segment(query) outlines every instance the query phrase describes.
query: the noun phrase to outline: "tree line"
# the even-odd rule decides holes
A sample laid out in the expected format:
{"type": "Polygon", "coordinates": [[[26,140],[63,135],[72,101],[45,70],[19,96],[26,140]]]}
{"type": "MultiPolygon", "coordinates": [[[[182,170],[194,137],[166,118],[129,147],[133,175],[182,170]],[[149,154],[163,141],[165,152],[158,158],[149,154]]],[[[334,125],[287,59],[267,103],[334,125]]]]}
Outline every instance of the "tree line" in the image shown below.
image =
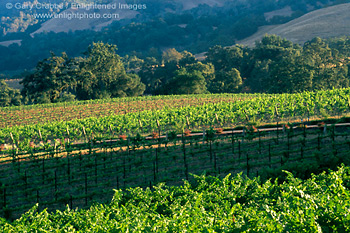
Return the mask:
{"type": "Polygon", "coordinates": [[[60,57],[52,53],[50,57],[38,63],[34,72],[26,76],[22,81],[23,86],[22,93],[25,103],[50,103],[66,101],[76,99],[81,100],[110,98],[130,96],[135,96],[143,94],[145,87],[136,74],[126,73],[120,57],[116,52],[117,49],[115,45],[99,43],[93,43],[84,54],[86,57],[80,57],[70,58],[64,52],[60,57]]]}
{"type": "Polygon", "coordinates": [[[127,55],[122,57],[117,54],[117,46],[100,42],[91,44],[82,57],[69,57],[65,52],[58,56],[52,53],[50,57],[39,62],[34,71],[26,75],[22,81],[23,87],[21,94],[7,87],[5,83],[1,82],[0,106],[42,103],[52,103],[66,101],[148,95],[192,94],[209,93],[254,93],[292,93],[325,89],[349,87],[350,75],[349,71],[350,61],[350,41],[347,37],[329,40],[315,38],[301,46],[275,35],[266,35],[252,48],[240,45],[229,47],[215,46],[209,49],[204,60],[199,61],[194,55],[187,51],[179,52],[175,49],[165,50],[162,54],[154,53],[154,56],[140,57],[133,55],[127,55]]]}
{"type": "MultiPolygon", "coordinates": [[[[173,49],[164,52],[160,62],[148,57],[140,62],[138,74],[146,86],[146,94],[179,94],[190,93],[189,89],[183,92],[182,86],[190,87],[189,82],[185,85],[178,76],[179,73],[187,73],[187,80],[203,80],[196,82],[196,91],[191,93],[201,93],[205,92],[216,93],[232,93],[247,92],[270,93],[292,93],[325,89],[349,87],[350,75],[349,71],[350,59],[350,39],[346,37],[326,40],[317,37],[301,46],[275,35],[266,35],[251,48],[240,45],[229,47],[215,46],[209,49],[204,60],[200,62],[191,54],[185,51],[180,53],[173,49]],[[199,78],[188,78],[195,73],[199,78]]],[[[136,56],[131,60],[135,63],[136,56]]]]}

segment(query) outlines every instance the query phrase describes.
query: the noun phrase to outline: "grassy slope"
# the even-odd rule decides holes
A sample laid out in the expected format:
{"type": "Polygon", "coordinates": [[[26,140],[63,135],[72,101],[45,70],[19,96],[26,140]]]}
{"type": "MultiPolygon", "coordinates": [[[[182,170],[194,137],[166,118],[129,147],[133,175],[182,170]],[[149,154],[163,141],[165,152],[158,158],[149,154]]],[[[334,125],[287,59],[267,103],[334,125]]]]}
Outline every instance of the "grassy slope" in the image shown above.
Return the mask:
{"type": "Polygon", "coordinates": [[[254,45],[255,41],[259,40],[266,34],[275,34],[299,44],[301,44],[315,37],[320,37],[325,38],[341,36],[345,35],[349,35],[350,29],[350,20],[349,16],[350,8],[350,3],[347,3],[317,10],[309,13],[291,21],[285,24],[280,25],[276,25],[268,27],[262,27],[258,32],[251,36],[243,40],[237,42],[238,44],[242,44],[251,46],[254,45]]]}
{"type": "MultiPolygon", "coordinates": [[[[46,31],[60,32],[64,32],[89,29],[99,30],[116,20],[114,20],[106,20],[90,18],[91,19],[74,19],[70,20],[66,19],[57,19],[59,18],[49,20],[42,25],[39,29],[32,34],[32,35],[46,31]]],[[[210,6],[221,5],[224,0],[194,0],[188,1],[183,0],[179,1],[176,1],[176,3],[183,6],[183,10],[188,10],[196,7],[201,4],[206,4],[210,6]]],[[[130,10],[115,10],[98,10],[97,12],[101,14],[110,13],[115,13],[119,14],[120,18],[116,19],[117,20],[126,19],[131,19],[136,18],[138,14],[142,14],[142,10],[138,11],[130,10]]],[[[84,9],[74,10],[69,9],[64,12],[69,13],[92,13],[84,9]]],[[[113,1],[111,3],[125,3],[125,0],[119,1],[113,1]]],[[[147,5],[147,1],[141,3],[147,5]]]]}

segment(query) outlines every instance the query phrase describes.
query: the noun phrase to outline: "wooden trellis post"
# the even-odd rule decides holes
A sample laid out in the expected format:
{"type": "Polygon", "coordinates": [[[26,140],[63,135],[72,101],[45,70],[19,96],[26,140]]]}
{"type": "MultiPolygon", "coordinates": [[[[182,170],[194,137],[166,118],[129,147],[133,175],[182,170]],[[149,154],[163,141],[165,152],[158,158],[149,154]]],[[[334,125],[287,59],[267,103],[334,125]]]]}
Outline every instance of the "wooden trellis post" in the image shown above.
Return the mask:
{"type": "Polygon", "coordinates": [[[38,133],[41,141],[43,141],[42,136],[40,129],[38,129],[38,133]]]}
{"type": "Polygon", "coordinates": [[[86,141],[87,141],[87,137],[84,125],[83,128],[83,133],[86,141]]]}

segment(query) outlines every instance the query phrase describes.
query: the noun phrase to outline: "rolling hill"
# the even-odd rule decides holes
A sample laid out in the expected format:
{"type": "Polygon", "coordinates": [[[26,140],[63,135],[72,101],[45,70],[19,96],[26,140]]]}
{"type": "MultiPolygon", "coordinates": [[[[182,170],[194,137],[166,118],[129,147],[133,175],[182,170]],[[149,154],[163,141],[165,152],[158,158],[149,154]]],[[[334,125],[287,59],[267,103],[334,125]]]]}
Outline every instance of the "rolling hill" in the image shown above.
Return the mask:
{"type": "MultiPolygon", "coordinates": [[[[56,32],[54,33],[82,30],[99,30],[103,27],[107,26],[114,21],[124,19],[132,19],[136,17],[139,13],[137,11],[122,9],[124,10],[105,9],[97,10],[93,10],[81,8],[79,9],[69,8],[61,13],[62,17],[58,18],[53,18],[43,23],[40,28],[31,34],[31,37],[38,33],[47,32],[56,32]],[[79,15],[85,17],[83,14],[90,15],[95,17],[85,16],[89,18],[74,18],[72,15],[79,15]],[[99,16],[107,14],[110,18],[103,19],[94,16],[98,14],[99,16]],[[72,16],[72,18],[68,17],[72,16]]],[[[125,3],[125,1],[120,1],[121,3],[125,3]]]]}
{"type": "MultiPolygon", "coordinates": [[[[132,19],[136,18],[140,14],[149,14],[146,8],[146,11],[141,10],[135,11],[137,10],[117,9],[118,10],[111,9],[109,10],[105,9],[93,11],[101,15],[106,14],[118,14],[118,18],[107,19],[95,18],[74,19],[60,18],[54,18],[49,20],[42,24],[40,28],[30,35],[32,35],[43,32],[49,32],[51,31],[56,33],[60,32],[64,32],[89,29],[94,30],[100,30],[104,27],[109,25],[114,21],[125,19],[132,19]]],[[[165,8],[158,13],[161,14],[174,11],[170,9],[176,9],[176,11],[180,12],[192,9],[202,4],[205,4],[211,7],[216,6],[221,6],[226,0],[196,0],[188,1],[184,0],[180,0],[175,3],[173,2],[165,1],[162,3],[164,7],[168,4],[173,7],[169,8],[165,8]]],[[[74,13],[84,14],[85,13],[90,14],[93,12],[91,10],[83,9],[74,9],[70,8],[61,13],[71,14],[74,13]]],[[[109,4],[125,4],[129,2],[124,0],[118,1],[114,0],[109,4]]],[[[153,8],[154,2],[152,5],[152,1],[146,1],[142,4],[144,4],[149,8],[153,8]]]]}
{"type": "Polygon", "coordinates": [[[236,42],[236,43],[250,46],[254,45],[255,41],[259,40],[266,34],[275,34],[299,44],[301,44],[315,37],[328,38],[342,36],[350,36],[350,2],[345,4],[337,5],[313,11],[291,21],[287,23],[279,25],[273,25],[260,27],[259,31],[247,38],[236,42]]]}

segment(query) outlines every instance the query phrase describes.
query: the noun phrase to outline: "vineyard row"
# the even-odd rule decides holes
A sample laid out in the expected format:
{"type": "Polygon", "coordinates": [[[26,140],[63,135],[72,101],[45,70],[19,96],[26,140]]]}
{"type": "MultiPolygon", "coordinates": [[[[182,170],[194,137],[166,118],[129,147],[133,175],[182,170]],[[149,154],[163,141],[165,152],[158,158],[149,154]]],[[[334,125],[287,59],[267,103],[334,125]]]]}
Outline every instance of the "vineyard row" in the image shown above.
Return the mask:
{"type": "Polygon", "coordinates": [[[195,137],[191,138],[184,137],[179,141],[175,141],[163,144],[156,141],[155,145],[135,147],[120,147],[116,148],[112,145],[99,148],[82,149],[78,154],[73,154],[71,150],[64,152],[50,152],[33,155],[27,159],[15,160],[3,160],[0,166],[2,172],[0,177],[1,215],[7,218],[16,218],[36,203],[40,203],[40,208],[47,208],[51,211],[58,209],[64,209],[67,204],[72,208],[84,208],[95,202],[109,201],[113,194],[113,189],[125,189],[129,187],[148,187],[160,182],[165,182],[170,185],[177,185],[181,184],[182,179],[192,180],[191,174],[203,174],[224,176],[230,173],[244,172],[248,176],[263,174],[266,169],[275,169],[288,164],[295,164],[305,162],[313,163],[334,158],[345,158],[349,155],[350,145],[349,135],[350,127],[331,128],[326,133],[318,129],[308,131],[302,130],[286,131],[277,137],[276,132],[268,132],[254,133],[238,136],[233,134],[204,139],[195,137]]]}

